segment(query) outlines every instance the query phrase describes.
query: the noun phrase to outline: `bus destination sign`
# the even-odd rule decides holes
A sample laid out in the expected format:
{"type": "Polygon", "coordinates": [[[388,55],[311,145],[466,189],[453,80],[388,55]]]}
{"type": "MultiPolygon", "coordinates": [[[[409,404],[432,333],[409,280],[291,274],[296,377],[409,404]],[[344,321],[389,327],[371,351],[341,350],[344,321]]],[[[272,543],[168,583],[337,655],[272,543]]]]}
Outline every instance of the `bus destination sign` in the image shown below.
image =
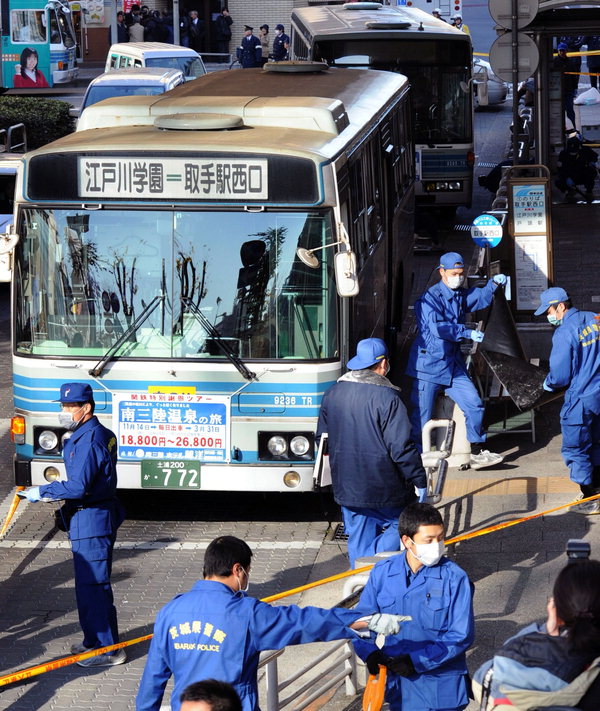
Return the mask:
{"type": "Polygon", "coordinates": [[[78,157],[78,189],[80,198],[196,199],[209,200],[245,199],[262,200],[268,199],[268,163],[266,159],[251,158],[245,159],[223,157],[207,158],[154,158],[150,159],[135,157],[128,158],[103,156],[101,157],[78,157]]]}
{"type": "Polygon", "coordinates": [[[130,392],[113,394],[113,427],[118,439],[118,456],[120,460],[194,460],[200,462],[222,463],[230,460],[229,434],[230,428],[230,399],[226,396],[213,396],[197,394],[171,393],[130,392]]]}

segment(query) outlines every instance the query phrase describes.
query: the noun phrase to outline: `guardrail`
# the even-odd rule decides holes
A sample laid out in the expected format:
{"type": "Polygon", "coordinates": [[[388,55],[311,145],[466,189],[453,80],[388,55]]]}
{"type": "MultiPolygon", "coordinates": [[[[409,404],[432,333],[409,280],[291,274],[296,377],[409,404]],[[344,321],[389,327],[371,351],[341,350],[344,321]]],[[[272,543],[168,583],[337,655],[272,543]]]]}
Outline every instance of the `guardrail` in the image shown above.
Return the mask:
{"type": "Polygon", "coordinates": [[[19,123],[11,126],[6,129],[0,129],[0,153],[17,152],[26,152],[27,150],[26,128],[24,123],[19,123]],[[15,143],[14,134],[17,134],[21,141],[15,143]]]}

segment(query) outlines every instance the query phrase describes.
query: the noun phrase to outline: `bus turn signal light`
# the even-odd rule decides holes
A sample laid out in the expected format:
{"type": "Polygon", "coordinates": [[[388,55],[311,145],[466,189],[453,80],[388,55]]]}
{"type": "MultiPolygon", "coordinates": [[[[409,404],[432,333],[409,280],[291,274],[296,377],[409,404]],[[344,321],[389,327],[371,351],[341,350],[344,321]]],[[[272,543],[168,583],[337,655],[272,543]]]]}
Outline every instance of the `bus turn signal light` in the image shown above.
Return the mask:
{"type": "Polygon", "coordinates": [[[25,444],[25,418],[22,416],[14,416],[11,420],[11,426],[10,431],[11,437],[11,441],[16,444],[25,444]]]}

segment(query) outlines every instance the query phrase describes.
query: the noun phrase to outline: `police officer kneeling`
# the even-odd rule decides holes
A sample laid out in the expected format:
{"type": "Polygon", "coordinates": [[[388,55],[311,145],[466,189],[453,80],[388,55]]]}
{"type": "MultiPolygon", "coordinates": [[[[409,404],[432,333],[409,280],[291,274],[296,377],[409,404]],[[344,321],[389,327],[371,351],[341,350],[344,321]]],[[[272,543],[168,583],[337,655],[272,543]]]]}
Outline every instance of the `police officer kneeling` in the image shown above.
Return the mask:
{"type": "MultiPolygon", "coordinates": [[[[110,580],[113,551],[117,530],[124,519],[124,512],[115,494],[117,485],[117,444],[115,435],[100,423],[94,415],[95,404],[91,387],[88,383],[74,382],[61,385],[59,402],[62,408],[58,422],[73,433],[65,442],[63,454],[67,477],[67,481],[56,481],[48,485],[27,489],[24,493],[29,502],[67,500],[60,512],[70,539],[74,562],[75,588],[80,624],[84,634],[83,643],[71,646],[71,653],[76,654],[119,643],[117,617],[110,580]]],[[[126,652],[121,649],[114,652],[95,656],[78,662],[82,667],[112,666],[126,662],[126,652]]]]}

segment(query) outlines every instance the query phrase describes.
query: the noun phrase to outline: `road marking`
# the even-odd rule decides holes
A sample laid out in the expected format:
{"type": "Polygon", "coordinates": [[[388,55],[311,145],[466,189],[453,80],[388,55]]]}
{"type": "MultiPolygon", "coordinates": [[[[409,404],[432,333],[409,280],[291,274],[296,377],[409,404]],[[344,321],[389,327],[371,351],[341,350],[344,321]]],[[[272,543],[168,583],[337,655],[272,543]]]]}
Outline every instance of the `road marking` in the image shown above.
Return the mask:
{"type": "MultiPolygon", "coordinates": [[[[211,541],[207,540],[203,542],[178,542],[156,541],[116,541],[115,550],[157,550],[188,551],[205,550],[211,541]]],[[[253,541],[247,540],[246,543],[254,550],[293,550],[318,549],[322,546],[323,541],[310,540],[306,541],[253,541]]],[[[22,540],[13,540],[5,539],[0,542],[0,548],[33,549],[43,548],[54,549],[70,549],[69,540],[52,540],[44,541],[28,539],[22,540]]]]}

